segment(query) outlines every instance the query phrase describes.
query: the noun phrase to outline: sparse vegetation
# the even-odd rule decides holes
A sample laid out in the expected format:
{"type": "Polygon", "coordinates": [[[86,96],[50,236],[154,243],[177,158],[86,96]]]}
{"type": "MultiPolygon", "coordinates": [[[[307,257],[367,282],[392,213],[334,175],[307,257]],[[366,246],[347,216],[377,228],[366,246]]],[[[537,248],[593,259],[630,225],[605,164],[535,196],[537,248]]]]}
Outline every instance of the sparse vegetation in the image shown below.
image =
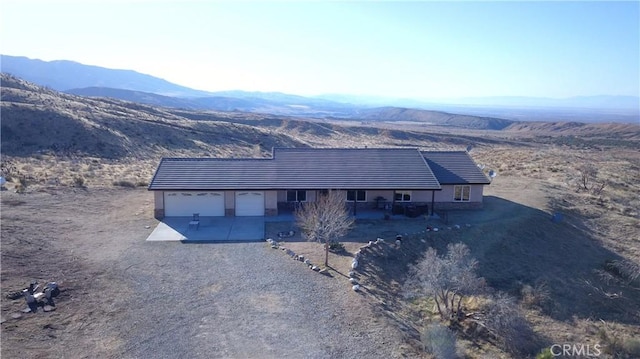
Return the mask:
{"type": "Polygon", "coordinates": [[[328,266],[328,256],[331,243],[343,236],[351,229],[354,223],[354,219],[350,216],[345,204],[345,198],[341,195],[339,191],[329,191],[325,194],[321,194],[314,202],[305,203],[296,209],[295,215],[297,223],[309,241],[317,242],[323,244],[325,248],[324,266],[328,266]]]}
{"type": "Polygon", "coordinates": [[[75,187],[84,187],[85,185],[85,178],[81,175],[77,175],[73,177],[73,183],[75,187]]]}
{"type": "Polygon", "coordinates": [[[136,186],[136,184],[134,182],[126,180],[121,180],[117,181],[114,181],[113,184],[115,186],[130,188],[135,188],[136,186]]]}
{"type": "Polygon", "coordinates": [[[489,332],[490,335],[494,337],[499,344],[501,348],[512,354],[522,357],[528,356],[538,351],[540,347],[537,337],[528,321],[526,320],[514,298],[502,293],[498,293],[495,295],[491,296],[488,304],[484,307],[483,314],[473,319],[489,332]]]}
{"type": "Polygon", "coordinates": [[[421,340],[425,351],[432,354],[437,359],[453,359],[458,358],[456,346],[456,335],[448,328],[438,323],[432,323],[423,328],[421,335],[421,340]]]}

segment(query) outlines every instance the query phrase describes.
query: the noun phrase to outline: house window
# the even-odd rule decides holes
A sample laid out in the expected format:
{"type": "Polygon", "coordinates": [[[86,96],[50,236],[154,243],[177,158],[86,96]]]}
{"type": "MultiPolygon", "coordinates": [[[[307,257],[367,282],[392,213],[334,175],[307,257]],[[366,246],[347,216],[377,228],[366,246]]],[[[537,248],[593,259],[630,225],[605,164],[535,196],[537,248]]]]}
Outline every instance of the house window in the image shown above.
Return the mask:
{"type": "Polygon", "coordinates": [[[468,185],[458,185],[454,186],[454,201],[470,201],[470,186],[468,185]]]}
{"type": "Polygon", "coordinates": [[[411,200],[411,191],[395,191],[394,196],[394,201],[397,202],[410,202],[411,200]]]}
{"type": "Polygon", "coordinates": [[[348,190],[347,193],[347,201],[353,202],[354,201],[361,202],[365,202],[366,200],[366,191],[364,190],[348,190]]]}
{"type": "Polygon", "coordinates": [[[306,200],[306,190],[288,190],[287,193],[287,202],[305,202],[306,200]]]}

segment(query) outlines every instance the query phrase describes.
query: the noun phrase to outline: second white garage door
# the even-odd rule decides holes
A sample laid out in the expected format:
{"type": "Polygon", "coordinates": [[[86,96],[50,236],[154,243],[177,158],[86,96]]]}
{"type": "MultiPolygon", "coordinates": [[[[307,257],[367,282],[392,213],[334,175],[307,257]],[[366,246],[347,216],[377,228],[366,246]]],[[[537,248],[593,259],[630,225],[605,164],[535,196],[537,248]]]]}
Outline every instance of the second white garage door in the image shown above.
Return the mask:
{"type": "Polygon", "coordinates": [[[265,207],[264,192],[254,191],[236,191],[235,212],[236,216],[264,216],[265,211],[265,207]]]}
{"type": "Polygon", "coordinates": [[[202,216],[225,216],[224,201],[224,194],[220,192],[188,191],[169,191],[164,193],[165,216],[171,217],[174,216],[186,216],[191,217],[194,213],[198,213],[202,216]]]}

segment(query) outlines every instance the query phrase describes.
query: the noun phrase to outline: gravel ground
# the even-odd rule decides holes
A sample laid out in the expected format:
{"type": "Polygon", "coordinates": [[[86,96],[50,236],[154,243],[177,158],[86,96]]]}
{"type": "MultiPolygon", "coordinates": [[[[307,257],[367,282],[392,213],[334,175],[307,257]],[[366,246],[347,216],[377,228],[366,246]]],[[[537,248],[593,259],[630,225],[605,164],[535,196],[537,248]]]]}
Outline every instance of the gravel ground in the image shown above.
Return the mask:
{"type": "Polygon", "coordinates": [[[330,277],[313,272],[281,251],[272,249],[264,242],[252,243],[185,244],[171,242],[155,243],[143,241],[157,222],[151,218],[151,194],[143,190],[88,189],[21,195],[4,192],[2,198],[2,292],[18,289],[34,280],[58,280],[62,291],[54,312],[26,314],[13,318],[25,306],[23,300],[2,299],[2,357],[36,358],[387,358],[400,357],[407,352],[402,333],[380,313],[367,295],[353,292],[346,278],[337,273],[330,277]]]}
{"type": "Polygon", "coordinates": [[[323,276],[307,269],[302,263],[291,260],[282,251],[270,249],[265,243],[197,244],[154,243],[130,249],[120,263],[124,278],[140,294],[131,296],[124,304],[130,308],[127,321],[119,323],[122,331],[127,331],[126,342],[117,357],[139,357],[174,358],[178,357],[279,358],[287,357],[306,358],[392,358],[391,339],[381,334],[376,318],[361,318],[366,310],[351,312],[346,308],[355,305],[367,306],[357,293],[352,293],[345,278],[323,276]]]}

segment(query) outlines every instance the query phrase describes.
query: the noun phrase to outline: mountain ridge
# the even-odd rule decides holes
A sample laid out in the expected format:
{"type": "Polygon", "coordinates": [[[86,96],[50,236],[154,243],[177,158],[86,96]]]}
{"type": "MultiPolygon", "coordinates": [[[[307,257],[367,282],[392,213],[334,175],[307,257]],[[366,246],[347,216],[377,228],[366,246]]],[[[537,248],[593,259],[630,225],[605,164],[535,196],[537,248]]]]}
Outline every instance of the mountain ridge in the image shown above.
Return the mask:
{"type": "Polygon", "coordinates": [[[174,98],[161,98],[139,93],[135,94],[120,92],[115,98],[163,106],[232,111],[240,111],[320,118],[352,118],[364,109],[375,107],[401,107],[421,110],[446,112],[479,117],[490,117],[517,120],[604,122],[608,121],[634,123],[640,122],[640,97],[628,96],[579,96],[566,99],[557,99],[514,96],[428,100],[331,94],[308,97],[277,92],[252,92],[237,90],[211,92],[196,90],[131,70],[117,70],[82,64],[70,60],[43,61],[20,56],[1,55],[2,70],[34,83],[61,91],[79,94],[96,93],[98,87],[105,93],[107,88],[147,93],[174,98]]]}

